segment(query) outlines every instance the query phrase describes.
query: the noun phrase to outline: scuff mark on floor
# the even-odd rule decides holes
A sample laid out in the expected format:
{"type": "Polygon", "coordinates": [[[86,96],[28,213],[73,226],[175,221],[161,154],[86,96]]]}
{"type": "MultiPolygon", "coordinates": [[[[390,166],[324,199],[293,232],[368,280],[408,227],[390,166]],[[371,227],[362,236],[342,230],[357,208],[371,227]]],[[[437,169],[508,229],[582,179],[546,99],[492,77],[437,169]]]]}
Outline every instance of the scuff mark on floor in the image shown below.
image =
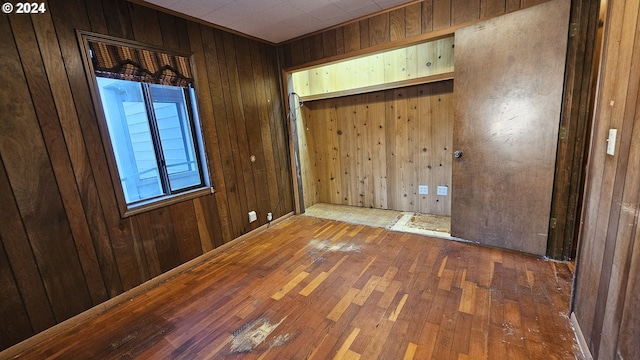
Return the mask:
{"type": "MultiPolygon", "coordinates": [[[[247,353],[252,351],[266,340],[266,339],[286,318],[286,317],[275,324],[271,324],[269,319],[263,316],[247,323],[233,333],[231,337],[231,354],[243,353],[247,353]]],[[[281,335],[272,340],[270,347],[282,346],[288,342],[289,334],[281,335]]]]}
{"type": "Polygon", "coordinates": [[[308,253],[312,255],[318,254],[320,252],[330,252],[353,253],[360,253],[361,251],[360,246],[354,243],[333,243],[327,240],[320,241],[313,238],[308,244],[311,248],[308,253]]]}

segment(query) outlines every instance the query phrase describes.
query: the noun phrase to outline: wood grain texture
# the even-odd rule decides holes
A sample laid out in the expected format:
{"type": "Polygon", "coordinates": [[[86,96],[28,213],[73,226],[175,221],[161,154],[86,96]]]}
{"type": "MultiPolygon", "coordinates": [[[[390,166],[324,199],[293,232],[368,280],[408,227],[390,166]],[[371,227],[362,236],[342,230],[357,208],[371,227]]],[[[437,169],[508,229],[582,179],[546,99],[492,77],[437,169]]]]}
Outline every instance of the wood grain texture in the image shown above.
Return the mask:
{"type": "Polygon", "coordinates": [[[436,195],[437,186],[451,186],[451,150],[453,135],[453,81],[444,82],[341,98],[307,102],[303,108],[298,122],[300,151],[304,185],[306,208],[319,202],[405,211],[416,211],[440,215],[450,215],[450,197],[436,195]],[[428,185],[430,190],[426,195],[418,195],[418,185],[428,185]]]}
{"type": "MultiPolygon", "coordinates": [[[[580,187],[585,158],[579,150],[586,142],[587,134],[584,122],[570,120],[566,129],[568,142],[564,145],[560,143],[560,149],[574,149],[572,153],[559,158],[555,171],[559,175],[554,196],[554,216],[558,222],[558,228],[551,233],[550,247],[547,253],[552,257],[561,258],[572,252],[577,234],[571,227],[571,222],[578,220],[580,199],[576,192],[580,187]],[[562,180],[569,170],[571,174],[570,184],[562,180]],[[569,195],[565,190],[570,187],[569,195]]],[[[466,19],[470,13],[476,13],[477,1],[469,2],[445,0],[427,0],[420,2],[421,34],[446,29],[452,26],[452,18],[461,17],[466,19]]],[[[345,48],[345,55],[352,51],[362,56],[362,50],[369,46],[370,40],[366,35],[369,31],[369,18],[355,23],[349,23],[342,26],[346,44],[354,44],[345,48]]],[[[515,11],[534,5],[534,2],[522,2],[518,0],[484,0],[479,2],[478,14],[470,21],[477,21],[481,19],[515,11]]],[[[302,49],[304,43],[307,51],[311,51],[309,42],[303,38],[298,40],[280,45],[278,50],[282,54],[295,54],[282,59],[283,67],[299,67],[309,62],[302,51],[293,53],[292,49],[302,49]]],[[[580,90],[579,100],[569,94],[565,100],[565,106],[576,105],[572,109],[585,116],[589,106],[589,99],[585,99],[584,85],[580,90]],[[570,103],[568,97],[573,99],[570,103]]],[[[582,45],[589,47],[587,43],[580,43],[578,39],[572,39],[577,47],[576,58],[569,58],[571,68],[590,67],[587,57],[581,58],[578,52],[582,51],[582,45]]],[[[580,33],[595,26],[593,17],[589,19],[581,18],[580,33]]],[[[417,4],[404,7],[406,29],[413,20],[414,12],[409,10],[417,4]]],[[[588,3],[574,2],[571,12],[583,11],[579,8],[592,7],[598,5],[593,2],[588,3]]],[[[392,47],[395,42],[390,40],[387,44],[392,47]]],[[[572,112],[572,117],[581,115],[572,112]]]]}
{"type": "Polygon", "coordinates": [[[289,213],[293,206],[286,127],[279,84],[280,76],[275,48],[121,0],[88,1],[80,0],[62,0],[48,5],[46,14],[35,17],[3,15],[0,35],[7,46],[1,55],[4,67],[0,77],[13,88],[0,93],[0,105],[7,117],[0,135],[0,157],[2,161],[3,217],[7,222],[0,233],[8,261],[2,271],[7,305],[18,299],[23,303],[10,306],[15,317],[6,318],[0,328],[4,334],[12,328],[20,329],[1,343],[3,348],[118,295],[266,223],[269,210],[277,218],[289,213]],[[143,42],[161,48],[192,53],[203,137],[215,193],[122,219],[109,168],[108,142],[94,105],[78,42],[76,30],[84,30],[143,42]],[[259,222],[249,225],[246,213],[250,209],[259,211],[259,222]],[[250,161],[250,154],[256,155],[256,163],[250,161]]]}
{"type": "Polygon", "coordinates": [[[569,1],[555,1],[499,17],[456,31],[456,111],[453,145],[456,151],[462,151],[462,156],[453,162],[452,198],[452,236],[501,247],[542,255],[546,254],[556,154],[564,78],[566,43],[569,15],[569,1]]]}
{"type": "Polygon", "coordinates": [[[565,73],[565,92],[560,127],[565,134],[558,143],[557,162],[554,184],[554,197],[552,203],[552,218],[556,218],[556,226],[550,229],[547,255],[557,259],[575,259],[577,246],[577,235],[579,231],[579,210],[582,205],[585,164],[588,153],[589,139],[593,114],[593,103],[595,96],[597,78],[594,69],[600,60],[596,57],[601,51],[599,16],[600,8],[598,2],[583,2],[572,7],[570,23],[577,24],[579,30],[576,35],[569,38],[567,57],[567,69],[565,73]]]}
{"type": "Polygon", "coordinates": [[[304,37],[282,44],[278,47],[283,68],[297,67],[315,60],[331,57],[327,54],[346,54],[373,46],[387,43],[391,45],[396,41],[448,28],[456,24],[475,21],[532,6],[547,0],[528,1],[523,4],[518,0],[474,0],[470,1],[452,0],[424,0],[416,3],[412,2],[404,6],[391,11],[373,15],[367,18],[345,24],[336,29],[329,29],[326,35],[322,33],[315,34],[304,37]],[[329,39],[341,32],[344,37],[344,51],[338,51],[339,42],[324,42],[323,38],[329,39]],[[337,47],[326,50],[325,46],[337,47]],[[405,24],[403,30],[401,24],[405,24]]]}
{"type": "Polygon", "coordinates": [[[0,35],[5,43],[11,44],[3,54],[3,61],[6,65],[1,78],[7,86],[0,93],[0,99],[7,99],[2,104],[2,111],[8,119],[0,124],[0,152],[15,201],[40,272],[47,294],[51,300],[51,304],[56,321],[63,321],[92,305],[87,285],[83,279],[83,273],[65,210],[31,99],[14,41],[10,33],[9,22],[4,22],[0,35]],[[77,294],[72,300],[66,296],[70,293],[77,294]],[[56,234],[54,242],[51,238],[51,234],[56,234]],[[65,256],[74,253],[75,257],[65,256]],[[58,274],[52,270],[59,270],[58,274]]]}
{"type": "Polygon", "coordinates": [[[163,358],[330,359],[334,358],[389,359],[537,359],[542,358],[575,359],[575,339],[567,317],[572,277],[569,265],[501,250],[298,215],[219,253],[150,290],[101,314],[97,314],[43,341],[35,341],[12,354],[24,359],[35,359],[53,353],[63,357],[100,358],[163,358]],[[440,285],[444,278],[449,284],[445,287],[440,285]]]}
{"type": "Polygon", "coordinates": [[[613,358],[633,358],[637,353],[636,329],[638,323],[637,285],[637,261],[638,237],[637,226],[639,203],[638,190],[640,175],[637,170],[640,152],[638,145],[638,101],[639,97],[637,60],[640,55],[640,47],[637,43],[640,15],[638,4],[615,1],[607,4],[603,46],[602,69],[598,81],[600,90],[596,98],[595,117],[585,199],[584,222],[582,226],[577,266],[578,278],[576,285],[574,313],[593,357],[598,359],[613,358]],[[618,138],[614,156],[606,155],[606,137],[610,128],[618,129],[618,138]]]}

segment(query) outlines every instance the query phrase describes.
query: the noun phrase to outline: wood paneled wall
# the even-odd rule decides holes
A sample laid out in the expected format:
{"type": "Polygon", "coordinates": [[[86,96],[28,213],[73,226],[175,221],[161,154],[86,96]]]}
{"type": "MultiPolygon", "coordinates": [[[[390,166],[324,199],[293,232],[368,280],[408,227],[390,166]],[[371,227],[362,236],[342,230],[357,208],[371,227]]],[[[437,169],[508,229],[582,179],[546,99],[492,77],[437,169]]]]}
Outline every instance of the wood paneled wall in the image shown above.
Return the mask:
{"type": "MultiPolygon", "coordinates": [[[[310,132],[302,133],[308,123],[318,124],[333,117],[357,126],[350,130],[356,134],[371,132],[357,127],[359,123],[364,123],[363,111],[354,114],[350,107],[375,104],[378,110],[368,112],[369,122],[380,122],[382,126],[402,124],[398,121],[391,122],[390,108],[396,115],[414,117],[414,125],[410,129],[418,132],[418,122],[446,124],[445,119],[453,119],[453,96],[444,96],[437,107],[438,115],[427,114],[428,119],[421,119],[422,114],[416,110],[421,98],[406,97],[399,109],[393,109],[399,98],[393,95],[398,92],[387,91],[376,95],[363,95],[309,105],[312,111],[302,113],[297,126],[305,207],[322,202],[450,215],[450,197],[436,196],[436,185],[450,185],[451,171],[451,140],[434,133],[408,132],[404,126],[379,130],[385,133],[384,143],[360,150],[374,154],[378,145],[385,148],[373,161],[381,164],[354,160],[354,150],[359,149],[355,141],[344,144],[355,148],[349,152],[345,146],[326,148],[347,137],[332,138],[338,124],[329,122],[317,140],[310,132]],[[419,184],[429,185],[429,196],[418,196],[419,184]],[[347,161],[340,162],[341,172],[337,172],[339,155],[347,161]],[[406,106],[417,107],[406,113],[406,106]],[[398,154],[393,153],[399,144],[401,148],[398,154]],[[425,157],[424,147],[428,160],[417,161],[425,157]],[[432,143],[430,147],[418,143],[432,143]],[[386,118],[376,119],[384,113],[386,118]],[[319,113],[316,108],[326,109],[319,113]],[[303,119],[309,115],[314,119],[303,119]],[[301,128],[300,121],[306,122],[301,128]],[[390,136],[395,132],[398,137],[390,136]]],[[[283,68],[297,68],[309,63],[319,63],[365,50],[373,46],[392,46],[413,37],[498,15],[535,5],[547,0],[476,0],[468,1],[446,0],[426,0],[418,2],[280,45],[279,52],[283,68]]],[[[399,92],[416,92],[407,88],[399,92]]],[[[444,132],[451,134],[451,126],[444,132]]]]}
{"type": "Polygon", "coordinates": [[[436,196],[437,185],[451,187],[451,172],[453,129],[453,80],[435,83],[338,98],[306,102],[302,109],[302,116],[297,119],[305,206],[307,207],[319,202],[444,215],[450,215],[450,196],[436,196]],[[429,185],[428,195],[419,195],[418,185],[429,185]]]}
{"type": "Polygon", "coordinates": [[[636,359],[640,353],[638,341],[640,337],[640,232],[637,227],[640,213],[640,8],[637,1],[612,0],[608,2],[608,12],[605,25],[602,65],[597,96],[592,145],[589,162],[583,219],[578,256],[574,306],[575,316],[591,353],[595,359],[636,359]],[[606,155],[608,129],[618,129],[614,156],[606,155]]]}
{"type": "MultiPolygon", "coordinates": [[[[597,68],[594,58],[596,39],[598,2],[589,0],[572,1],[571,16],[573,34],[569,39],[565,91],[561,121],[561,137],[558,142],[558,150],[552,207],[552,222],[548,244],[547,255],[556,259],[573,259],[579,221],[587,144],[590,131],[589,127],[593,85],[592,70],[597,68]]],[[[542,3],[547,0],[424,0],[332,29],[297,39],[279,46],[279,55],[284,68],[301,68],[308,64],[317,65],[322,62],[345,58],[352,54],[361,55],[371,48],[393,47],[427,37],[436,31],[442,31],[542,3]]]]}
{"type": "Polygon", "coordinates": [[[5,348],[111,298],[266,223],[266,213],[272,211],[276,218],[293,211],[287,134],[280,87],[277,48],[121,0],[57,0],[46,3],[47,11],[38,15],[0,14],[0,40],[2,44],[0,78],[0,194],[0,319],[0,349],[5,348]],[[211,176],[216,188],[216,193],[122,219],[119,213],[112,183],[76,35],[76,29],[85,30],[143,42],[166,49],[193,53],[197,83],[196,88],[211,176]],[[250,225],[246,217],[249,210],[258,211],[259,221],[250,225]]]}
{"type": "Polygon", "coordinates": [[[283,60],[282,64],[284,68],[295,67],[308,63],[369,48],[373,46],[387,44],[445,28],[498,15],[539,4],[548,0],[424,0],[354,22],[295,40],[280,46],[280,50],[283,60]]]}

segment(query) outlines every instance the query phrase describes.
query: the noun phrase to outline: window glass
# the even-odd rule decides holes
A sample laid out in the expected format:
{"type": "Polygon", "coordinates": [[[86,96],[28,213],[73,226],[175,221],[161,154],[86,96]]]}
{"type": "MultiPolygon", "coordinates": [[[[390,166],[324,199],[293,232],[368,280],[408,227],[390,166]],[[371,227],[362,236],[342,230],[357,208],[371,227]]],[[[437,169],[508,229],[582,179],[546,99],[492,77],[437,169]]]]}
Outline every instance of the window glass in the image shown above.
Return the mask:
{"type": "Polygon", "coordinates": [[[121,183],[127,204],[133,203],[204,186],[203,178],[194,135],[193,116],[196,110],[191,107],[191,102],[193,89],[176,86],[150,84],[133,81],[101,77],[96,77],[121,183]]]}
{"type": "Polygon", "coordinates": [[[143,98],[142,84],[136,82],[98,77],[98,84],[108,128],[125,197],[127,203],[155,197],[163,194],[161,179],[149,121],[149,116],[143,98]]]}
{"type": "Polygon", "coordinates": [[[190,125],[184,89],[178,87],[162,85],[150,85],[151,96],[160,138],[162,145],[162,151],[166,165],[170,187],[174,191],[192,187],[201,183],[201,177],[193,141],[193,134],[190,125]]]}

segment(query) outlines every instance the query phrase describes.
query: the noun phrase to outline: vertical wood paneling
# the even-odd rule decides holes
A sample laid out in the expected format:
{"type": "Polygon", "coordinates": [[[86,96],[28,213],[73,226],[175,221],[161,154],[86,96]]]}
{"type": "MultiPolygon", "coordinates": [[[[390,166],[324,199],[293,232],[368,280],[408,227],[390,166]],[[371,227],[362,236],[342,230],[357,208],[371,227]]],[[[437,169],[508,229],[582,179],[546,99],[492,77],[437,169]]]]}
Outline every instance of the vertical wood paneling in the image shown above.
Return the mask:
{"type": "MultiPolygon", "coordinates": [[[[8,87],[0,91],[0,108],[7,120],[0,123],[0,181],[3,225],[0,230],[2,265],[0,279],[3,283],[3,320],[0,331],[4,348],[138,285],[266,223],[266,212],[271,210],[276,218],[289,213],[293,206],[286,126],[279,83],[279,74],[276,48],[220,31],[122,0],[61,0],[48,4],[47,13],[36,16],[0,15],[0,38],[6,46],[0,56],[4,66],[0,71],[0,78],[8,87]],[[76,35],[77,29],[144,42],[156,47],[193,53],[198,103],[206,152],[215,193],[125,218],[121,217],[104,147],[99,120],[94,107],[76,35]],[[250,226],[246,214],[247,209],[257,209],[260,221],[250,226]],[[251,163],[250,154],[256,155],[256,163],[251,163]]],[[[325,46],[322,42],[313,48],[322,58],[325,46]]],[[[327,41],[327,48],[338,48],[338,42],[327,41]]]]}
{"type": "Polygon", "coordinates": [[[382,14],[372,17],[368,19],[369,42],[369,46],[372,46],[389,42],[391,40],[390,33],[390,13],[382,13],[382,14]]]}
{"type": "Polygon", "coordinates": [[[171,223],[174,225],[175,238],[178,246],[180,263],[184,263],[203,254],[198,225],[198,218],[197,218],[193,201],[186,201],[170,206],[171,223]]]}
{"type": "MultiPolygon", "coordinates": [[[[64,59],[65,67],[82,133],[74,133],[74,137],[84,139],[84,143],[97,145],[86,147],[98,194],[91,192],[91,182],[85,186],[89,189],[84,196],[85,201],[93,204],[86,207],[86,211],[91,213],[90,218],[96,218],[104,217],[110,237],[112,255],[108,244],[101,244],[101,253],[106,261],[101,266],[113,266],[108,260],[109,256],[114,256],[118,274],[113,273],[114,268],[110,268],[108,272],[103,272],[107,288],[112,290],[111,296],[132,288],[141,282],[139,264],[136,259],[134,247],[129,240],[131,228],[120,217],[111,178],[107,171],[108,167],[104,149],[98,146],[102,140],[90,94],[77,43],[77,39],[74,33],[75,29],[87,29],[86,18],[83,14],[73,11],[79,8],[73,6],[73,1],[67,0],[67,3],[61,2],[61,8],[51,8],[51,12],[57,32],[58,42],[64,59]]],[[[80,156],[80,153],[70,153],[71,156],[80,156]]]]}
{"type": "Polygon", "coordinates": [[[406,37],[410,37],[418,35],[422,33],[422,3],[415,3],[415,4],[408,6],[404,9],[405,11],[405,33],[406,37]]]}
{"type": "MultiPolygon", "coordinates": [[[[635,234],[632,251],[629,255],[630,259],[630,265],[628,271],[629,277],[626,292],[626,297],[624,300],[624,309],[621,318],[622,318],[619,333],[618,350],[623,358],[631,358],[637,354],[638,345],[637,340],[640,336],[640,313],[637,306],[640,302],[640,232],[637,227],[637,222],[633,230],[635,234]]],[[[639,180],[637,175],[634,182],[639,180]]],[[[636,150],[635,154],[639,154],[640,152],[636,150]]],[[[640,209],[636,209],[637,215],[640,209]]],[[[639,135],[633,138],[638,139],[639,135]]],[[[640,192],[640,188],[636,192],[640,192]]]]}
{"type": "MultiPolygon", "coordinates": [[[[438,140],[434,138],[433,132],[438,129],[433,129],[433,110],[431,101],[425,101],[419,109],[418,118],[425,121],[419,121],[419,127],[417,135],[417,150],[418,152],[416,165],[418,169],[426,169],[427,177],[422,181],[419,180],[417,185],[424,185],[431,184],[429,190],[432,195],[436,189],[433,184],[435,179],[433,175],[434,170],[431,155],[436,153],[433,143],[438,140]]],[[[428,198],[430,194],[418,194],[418,211],[422,213],[427,213],[430,209],[428,198]]],[[[419,88],[419,96],[431,96],[433,87],[426,85],[421,85],[419,88]]]]}
{"type": "MultiPolygon", "coordinates": [[[[208,220],[220,225],[221,236],[223,241],[233,239],[232,234],[230,216],[230,208],[228,204],[226,184],[222,166],[223,162],[220,138],[217,130],[216,119],[222,119],[222,114],[214,112],[214,106],[219,105],[217,92],[214,84],[219,84],[219,73],[212,58],[207,61],[204,50],[216,52],[213,42],[205,42],[201,33],[201,26],[191,22],[188,25],[188,34],[190,41],[190,46],[194,53],[193,58],[196,74],[196,89],[198,93],[198,104],[200,113],[209,115],[201,118],[201,124],[206,143],[206,151],[209,162],[211,180],[214,187],[218,192],[215,197],[220,200],[220,207],[216,218],[208,220]]],[[[210,249],[213,234],[207,231],[208,238],[203,239],[203,249],[210,249]]],[[[204,34],[212,34],[207,28],[204,34]]],[[[206,225],[198,225],[206,228],[206,225]]]]}
{"type": "Polygon", "coordinates": [[[218,207],[216,205],[215,197],[211,196],[199,198],[194,200],[195,215],[197,219],[197,223],[202,253],[205,253],[225,243],[221,227],[218,207]]]}
{"type": "Polygon", "coordinates": [[[346,54],[373,46],[387,43],[428,33],[432,31],[445,29],[455,25],[475,21],[513,11],[548,1],[549,0],[525,0],[521,5],[521,0],[424,0],[417,3],[411,3],[403,7],[373,15],[367,18],[345,24],[337,28],[314,34],[280,45],[279,50],[283,68],[295,67],[313,61],[318,61],[339,54],[346,54]],[[343,43],[335,39],[341,32],[343,36],[343,43]]]}
{"type": "Polygon", "coordinates": [[[336,30],[332,29],[322,33],[321,36],[322,41],[323,57],[329,57],[337,55],[338,53],[336,37],[336,30]]]}
{"type": "Polygon", "coordinates": [[[77,0],[79,6],[86,6],[85,14],[86,12],[86,17],[89,22],[91,31],[104,34],[108,33],[107,23],[106,19],[102,5],[102,2],[96,1],[85,2],[81,0],[77,0]]]}
{"type": "MultiPolygon", "coordinates": [[[[227,87],[227,83],[223,83],[221,77],[223,72],[220,68],[223,62],[223,56],[218,54],[218,46],[212,29],[201,27],[203,48],[206,60],[209,90],[211,94],[211,101],[213,105],[212,114],[215,121],[215,127],[218,137],[211,140],[217,140],[217,148],[220,152],[221,164],[220,168],[211,169],[216,179],[222,176],[223,181],[216,180],[216,187],[220,187],[220,192],[225,199],[224,206],[228,207],[230,215],[229,220],[226,225],[230,234],[225,237],[225,241],[232,239],[240,232],[242,222],[238,187],[236,183],[235,164],[231,148],[232,144],[229,134],[228,121],[233,121],[232,117],[228,116],[227,106],[221,89],[227,87]]],[[[225,212],[220,212],[222,221],[225,212]]],[[[225,227],[223,227],[223,235],[225,235],[225,227]]]]}
{"type": "Polygon", "coordinates": [[[389,13],[389,36],[390,41],[404,39],[406,36],[405,8],[401,8],[394,10],[389,13]]]}
{"type": "Polygon", "coordinates": [[[454,0],[433,0],[433,30],[436,30],[448,27],[452,25],[452,16],[451,12],[452,8],[452,4],[450,3],[454,0]]]}
{"type": "Polygon", "coordinates": [[[6,119],[0,123],[0,151],[12,191],[38,265],[46,290],[51,302],[56,321],[62,321],[91,306],[91,299],[85,282],[66,214],[63,205],[33,106],[8,21],[3,21],[4,26],[0,29],[0,40],[7,45],[1,56],[4,67],[0,79],[5,86],[0,91],[0,98],[5,99],[0,108],[6,119]],[[71,299],[67,298],[69,293],[77,294],[71,299]],[[55,238],[51,240],[51,234],[56,234],[55,238]],[[68,254],[77,254],[69,258],[68,254]]]}
{"type": "Polygon", "coordinates": [[[432,136],[431,155],[431,168],[429,169],[431,185],[429,190],[430,196],[432,202],[430,208],[435,209],[428,212],[440,215],[450,215],[451,211],[451,178],[453,134],[453,126],[454,114],[452,110],[454,105],[454,82],[450,81],[436,84],[428,91],[433,95],[429,97],[431,113],[431,132],[432,136]],[[448,186],[450,190],[448,196],[437,195],[437,186],[448,186]]]}
{"type": "Polygon", "coordinates": [[[480,18],[480,0],[451,0],[452,25],[459,24],[471,21],[480,18]]]}
{"type": "Polygon", "coordinates": [[[170,208],[160,208],[147,213],[151,227],[151,237],[142,241],[155,242],[161,272],[165,272],[181,264],[180,257],[180,252],[172,221],[170,208]]]}
{"type": "MultiPolygon", "coordinates": [[[[323,47],[323,33],[320,34],[312,35],[309,39],[310,52],[309,53],[311,61],[320,59],[324,57],[325,51],[323,47]]],[[[334,49],[327,49],[326,52],[331,53],[334,49]]]]}
{"type": "Polygon", "coordinates": [[[162,37],[162,44],[164,48],[171,49],[180,49],[180,40],[178,37],[178,32],[176,28],[176,22],[177,18],[168,14],[159,12],[161,13],[157,13],[158,21],[160,29],[160,33],[162,37]]]}
{"type": "MultiPolygon", "coordinates": [[[[255,83],[255,101],[253,105],[258,113],[253,123],[260,124],[259,129],[255,124],[252,128],[259,130],[259,134],[253,135],[257,138],[260,137],[261,142],[254,145],[258,147],[255,151],[260,153],[261,163],[258,164],[260,168],[260,172],[254,172],[255,177],[254,181],[258,184],[262,183],[266,177],[268,184],[277,184],[278,180],[276,170],[276,161],[272,151],[273,147],[273,142],[269,118],[269,111],[268,107],[262,106],[258,106],[258,102],[261,98],[269,105],[272,101],[271,94],[267,94],[267,84],[265,81],[264,65],[260,45],[254,42],[250,42],[248,50],[248,54],[252,60],[253,64],[251,71],[252,76],[251,82],[255,83]]],[[[278,196],[279,192],[277,188],[268,188],[258,192],[260,213],[273,212],[278,202],[278,196]]]]}
{"type": "MultiPolygon", "coordinates": [[[[74,176],[73,165],[78,175],[79,182],[82,186],[91,175],[86,172],[90,170],[82,139],[72,135],[80,132],[76,117],[63,115],[66,114],[75,114],[68,85],[64,77],[54,77],[49,81],[55,87],[50,88],[45,85],[49,84],[45,70],[50,74],[60,74],[60,69],[63,65],[59,50],[44,46],[47,56],[40,57],[38,43],[30,19],[26,18],[18,18],[13,22],[19,51],[23,60],[26,79],[29,86],[31,97],[39,100],[34,106],[58,183],[73,235],[85,275],[89,279],[90,293],[94,304],[107,300],[107,292],[100,273],[99,264],[83,206],[74,176]],[[78,156],[70,160],[68,147],[72,148],[78,156]],[[57,112],[59,117],[49,116],[57,112]],[[47,62],[42,64],[42,59],[47,62]]],[[[50,19],[41,16],[37,19],[46,21],[38,33],[49,37],[40,41],[49,44],[53,43],[50,19]]],[[[94,235],[103,237],[105,228],[102,223],[97,223],[94,235]]]]}
{"type": "Polygon", "coordinates": [[[638,60],[640,56],[640,45],[638,41],[640,25],[640,10],[636,2],[612,1],[608,4],[603,46],[602,69],[600,73],[589,167],[587,171],[588,185],[585,194],[585,206],[578,258],[574,310],[576,318],[591,354],[595,359],[630,358],[637,356],[638,303],[637,299],[638,239],[637,225],[640,212],[640,148],[639,137],[640,121],[638,116],[640,99],[638,60]],[[606,138],[610,128],[618,128],[618,138],[614,156],[606,155],[606,138]]]}
{"type": "MultiPolygon", "coordinates": [[[[328,130],[325,137],[320,140],[325,142],[323,145],[327,152],[325,158],[328,163],[328,170],[324,172],[320,170],[317,175],[328,175],[328,179],[332,182],[328,185],[329,197],[333,203],[341,203],[345,200],[342,191],[342,178],[340,149],[335,146],[341,137],[342,130],[339,125],[339,119],[337,109],[338,105],[334,102],[326,109],[328,110],[324,117],[319,116],[314,124],[315,129],[322,128],[328,125],[328,130]]],[[[315,165],[317,169],[325,169],[325,167],[318,157],[315,165]]],[[[321,180],[319,184],[324,184],[321,180]]],[[[315,144],[319,144],[317,141],[315,144]]]]}
{"type": "Polygon", "coordinates": [[[6,348],[32,335],[33,333],[29,318],[16,283],[4,246],[0,242],[0,284],[2,291],[0,291],[0,302],[2,305],[0,308],[0,316],[8,322],[0,330],[0,347],[6,348]]]}
{"type": "Polygon", "coordinates": [[[422,27],[422,33],[427,33],[433,30],[434,15],[433,10],[433,0],[423,0],[421,3],[421,11],[422,21],[421,19],[422,27]]]}
{"type": "Polygon", "coordinates": [[[304,192],[304,202],[305,208],[310,206],[318,202],[318,187],[315,163],[318,155],[312,150],[316,147],[312,143],[315,138],[308,136],[306,127],[303,119],[312,124],[315,124],[315,119],[305,107],[302,111],[296,111],[294,115],[297,132],[298,146],[300,150],[299,154],[301,167],[302,181],[302,188],[304,192]],[[305,114],[303,118],[302,112],[305,114]]]}
{"type": "MultiPolygon", "coordinates": [[[[245,114],[243,106],[243,100],[240,85],[235,39],[234,35],[227,33],[216,32],[220,34],[219,52],[221,48],[224,55],[225,59],[223,75],[223,84],[227,84],[226,101],[226,107],[229,114],[233,114],[232,118],[232,123],[229,123],[231,147],[235,164],[235,174],[238,180],[240,204],[243,214],[247,215],[249,211],[255,209],[256,200],[255,187],[251,171],[249,147],[245,114]]],[[[245,232],[249,224],[243,222],[243,225],[238,229],[239,235],[245,232]]]]}
{"type": "Polygon", "coordinates": [[[336,54],[344,54],[345,50],[344,37],[344,28],[340,27],[340,28],[335,29],[336,54]]]}
{"type": "Polygon", "coordinates": [[[572,7],[570,22],[578,24],[579,31],[569,39],[567,54],[567,68],[565,72],[565,94],[560,126],[566,133],[565,138],[558,142],[557,167],[554,182],[554,200],[552,204],[552,218],[556,218],[556,226],[550,232],[547,255],[557,259],[574,259],[577,245],[577,236],[579,225],[579,215],[576,210],[572,212],[567,209],[578,209],[582,201],[584,177],[584,165],[588,152],[588,138],[593,110],[589,105],[593,103],[596,79],[593,69],[599,63],[595,55],[600,53],[600,45],[598,41],[599,24],[599,4],[595,2],[585,2],[572,7]]]}
{"type": "Polygon", "coordinates": [[[124,0],[115,0],[111,1],[101,1],[109,35],[122,38],[132,39],[134,38],[132,24],[129,18],[129,3],[124,0]]]}
{"type": "Polygon", "coordinates": [[[274,219],[286,214],[293,210],[293,202],[294,196],[293,191],[291,163],[289,156],[289,152],[284,150],[289,148],[289,140],[287,132],[289,125],[286,121],[284,106],[284,102],[282,98],[282,89],[280,85],[280,81],[282,74],[277,61],[277,50],[271,46],[261,45],[261,52],[263,60],[265,79],[268,97],[272,101],[267,101],[267,109],[270,111],[269,120],[270,131],[272,135],[272,153],[276,162],[275,166],[277,183],[269,185],[278,189],[278,202],[271,205],[274,212],[274,219]]]}
{"type": "Polygon", "coordinates": [[[367,48],[372,45],[371,44],[369,33],[369,19],[367,19],[359,21],[360,46],[361,50],[367,48]]]}
{"type": "Polygon", "coordinates": [[[310,159],[310,163],[303,163],[303,180],[308,187],[318,191],[317,197],[306,201],[306,206],[321,202],[407,211],[417,211],[441,215],[450,215],[450,198],[436,195],[436,185],[451,186],[451,162],[453,82],[447,82],[423,85],[381,92],[307,102],[302,113],[303,118],[298,123],[300,127],[309,124],[309,131],[304,130],[300,142],[307,146],[301,146],[301,159],[310,159]],[[429,195],[418,195],[418,184],[429,185],[429,195]]]}
{"type": "Polygon", "coordinates": [[[154,277],[160,275],[162,272],[156,242],[154,239],[152,218],[149,213],[145,213],[135,216],[137,232],[139,239],[143,246],[144,253],[139,257],[144,260],[143,266],[148,269],[147,271],[150,277],[154,277]]]}
{"type": "Polygon", "coordinates": [[[483,19],[485,17],[494,16],[506,12],[506,0],[481,0],[480,7],[480,15],[483,19]]]}
{"type": "Polygon", "coordinates": [[[359,50],[361,46],[360,39],[361,38],[360,33],[360,28],[359,23],[354,22],[348,24],[344,26],[344,36],[345,52],[350,52],[354,51],[359,50]]]}
{"type": "Polygon", "coordinates": [[[517,10],[520,8],[521,8],[521,0],[506,0],[506,4],[505,9],[506,7],[506,12],[509,12],[517,10]]]}
{"type": "MultiPolygon", "coordinates": [[[[256,96],[256,87],[259,86],[258,81],[253,76],[253,69],[260,66],[260,58],[252,58],[251,55],[248,40],[240,37],[235,37],[237,59],[249,59],[249,61],[238,61],[238,65],[237,69],[238,73],[239,89],[242,101],[245,128],[244,133],[246,137],[247,150],[246,157],[242,160],[245,165],[245,173],[248,178],[246,187],[249,199],[249,210],[257,210],[259,214],[266,214],[269,210],[269,188],[263,188],[258,191],[259,185],[266,176],[265,156],[264,156],[262,140],[262,129],[259,125],[260,121],[256,96]],[[255,161],[251,161],[252,157],[255,157],[255,161]]],[[[249,225],[252,229],[257,227],[260,223],[256,222],[249,225]]]]}
{"type": "MultiPolygon", "coordinates": [[[[37,263],[30,245],[7,177],[2,159],[0,157],[0,200],[3,205],[0,209],[0,215],[3,220],[3,224],[0,228],[0,238],[8,258],[7,263],[11,268],[18,289],[23,298],[24,305],[28,314],[29,325],[37,333],[55,324],[55,318],[41,277],[38,271],[37,263]]],[[[23,328],[28,324],[16,325],[23,328]]],[[[18,324],[19,321],[11,320],[18,324]]],[[[7,332],[6,328],[1,331],[7,332]]],[[[3,319],[10,319],[8,316],[3,319]]]]}
{"type": "Polygon", "coordinates": [[[135,40],[157,46],[163,46],[163,36],[161,29],[157,11],[130,2],[128,3],[129,9],[129,15],[132,20],[131,22],[134,38],[135,40]]]}

